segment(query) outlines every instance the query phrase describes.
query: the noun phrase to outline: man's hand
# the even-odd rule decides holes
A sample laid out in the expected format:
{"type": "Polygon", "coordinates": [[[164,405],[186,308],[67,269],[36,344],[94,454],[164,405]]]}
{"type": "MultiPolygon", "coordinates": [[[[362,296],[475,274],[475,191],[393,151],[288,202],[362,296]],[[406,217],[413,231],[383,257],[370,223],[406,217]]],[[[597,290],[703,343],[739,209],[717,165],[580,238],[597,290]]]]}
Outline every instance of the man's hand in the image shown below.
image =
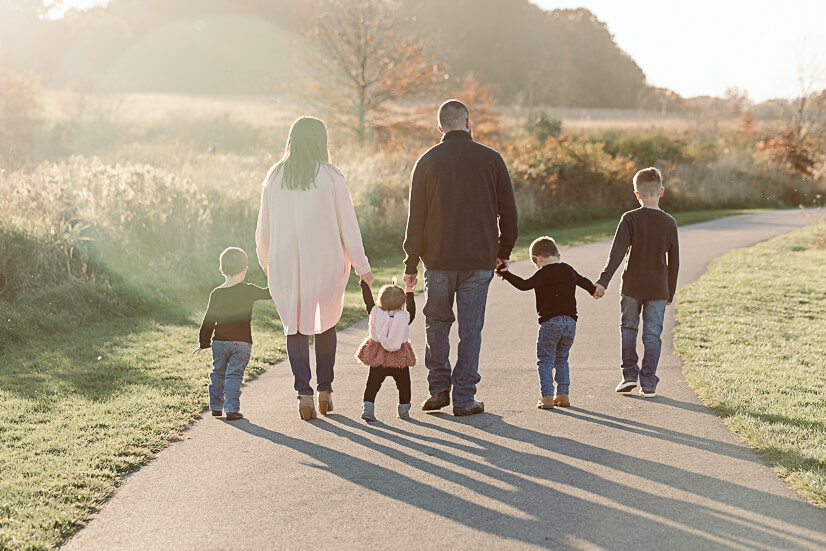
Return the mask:
{"type": "Polygon", "coordinates": [[[413,285],[408,285],[406,282],[405,284],[405,292],[414,292],[415,290],[415,284],[413,285]]]}
{"type": "Polygon", "coordinates": [[[417,283],[417,274],[404,274],[403,278],[406,288],[410,287],[415,288],[415,287],[417,283]]]}
{"type": "Polygon", "coordinates": [[[596,283],[595,286],[596,289],[593,295],[594,299],[599,299],[603,297],[605,293],[606,288],[600,284],[596,283]]]}
{"type": "Polygon", "coordinates": [[[193,351],[193,355],[195,354],[199,354],[202,349],[200,347],[198,348],[193,351]]]}
{"type": "Polygon", "coordinates": [[[367,272],[367,273],[360,276],[360,280],[365,282],[368,286],[372,286],[373,279],[373,275],[372,272],[367,272]]]}
{"type": "Polygon", "coordinates": [[[509,266],[509,260],[505,259],[501,259],[497,258],[496,261],[496,269],[500,269],[501,266],[502,271],[503,270],[507,270],[509,266]]]}

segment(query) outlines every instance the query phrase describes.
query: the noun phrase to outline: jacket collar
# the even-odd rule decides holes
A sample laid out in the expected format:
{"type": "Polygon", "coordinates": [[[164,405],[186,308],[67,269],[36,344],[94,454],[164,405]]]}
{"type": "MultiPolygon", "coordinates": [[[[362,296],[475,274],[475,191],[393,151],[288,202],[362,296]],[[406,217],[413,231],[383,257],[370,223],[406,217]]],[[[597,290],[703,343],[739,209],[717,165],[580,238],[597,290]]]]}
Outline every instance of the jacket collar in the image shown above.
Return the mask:
{"type": "Polygon", "coordinates": [[[468,131],[462,130],[454,130],[450,131],[443,135],[441,142],[455,140],[472,140],[472,136],[468,131]]]}

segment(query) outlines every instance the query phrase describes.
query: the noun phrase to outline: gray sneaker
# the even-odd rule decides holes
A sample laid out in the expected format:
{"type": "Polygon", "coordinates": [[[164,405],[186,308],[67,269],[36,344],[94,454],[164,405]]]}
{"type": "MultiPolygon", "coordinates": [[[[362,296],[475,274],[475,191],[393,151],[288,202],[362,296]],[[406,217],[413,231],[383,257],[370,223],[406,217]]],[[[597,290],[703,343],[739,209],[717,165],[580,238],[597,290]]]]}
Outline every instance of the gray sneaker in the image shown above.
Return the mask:
{"type": "Polygon", "coordinates": [[[397,409],[397,417],[404,420],[410,420],[410,415],[409,413],[411,408],[411,404],[398,404],[397,409]]]}
{"type": "Polygon", "coordinates": [[[453,411],[454,416],[467,416],[484,412],[484,406],[483,402],[478,401],[474,401],[472,405],[464,407],[460,407],[454,406],[453,411]]]}
{"type": "Polygon", "coordinates": [[[377,421],[377,418],[375,416],[375,404],[372,402],[363,402],[363,410],[361,418],[368,421],[377,421]]]}
{"type": "Polygon", "coordinates": [[[429,396],[429,397],[422,405],[422,411],[429,411],[438,410],[450,404],[450,390],[445,390],[429,396]]]}

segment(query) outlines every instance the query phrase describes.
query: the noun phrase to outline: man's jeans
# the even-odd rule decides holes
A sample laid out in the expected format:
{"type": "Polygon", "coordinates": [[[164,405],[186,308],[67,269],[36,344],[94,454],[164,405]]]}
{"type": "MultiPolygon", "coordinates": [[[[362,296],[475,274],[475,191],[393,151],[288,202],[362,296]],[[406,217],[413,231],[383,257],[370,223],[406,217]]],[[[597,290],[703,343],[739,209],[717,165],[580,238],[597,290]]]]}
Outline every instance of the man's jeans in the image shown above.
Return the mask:
{"type": "Polygon", "coordinates": [[[249,362],[251,353],[251,344],[243,341],[219,341],[212,341],[213,368],[210,374],[210,383],[209,388],[210,406],[212,410],[224,410],[228,412],[240,412],[240,404],[241,386],[245,370],[249,362]]]}
{"type": "Polygon", "coordinates": [[[622,319],[621,323],[622,363],[623,381],[638,381],[643,390],[656,390],[659,379],[656,375],[661,349],[661,336],[667,300],[639,300],[622,294],[621,301],[622,319]],[[638,364],[639,359],[636,349],[640,315],[641,311],[643,320],[643,337],[644,352],[641,369],[638,364]]]}
{"type": "Polygon", "coordinates": [[[478,373],[478,365],[488,288],[493,276],[493,270],[452,271],[444,270],[424,270],[426,301],[423,311],[425,317],[426,337],[425,364],[428,370],[428,380],[430,395],[452,389],[452,400],[454,407],[466,407],[473,404],[476,391],[476,385],[481,379],[478,373]],[[449,337],[451,326],[456,319],[453,312],[454,298],[457,306],[459,340],[457,361],[452,373],[449,358],[450,346],[449,337]]]}
{"type": "MultiPolygon", "coordinates": [[[[298,394],[312,396],[314,391],[310,385],[311,373],[309,347],[309,336],[297,333],[287,336],[287,352],[289,361],[294,377],[294,387],[298,394]]],[[[317,391],[328,391],[332,389],[337,339],[335,326],[322,333],[314,335],[314,343],[316,359],[317,391]]]]}
{"type": "Polygon", "coordinates": [[[554,380],[556,384],[556,395],[568,395],[570,382],[568,357],[575,338],[576,328],[576,320],[569,316],[556,316],[540,324],[537,341],[537,361],[541,392],[541,396],[554,396],[554,380]]]}

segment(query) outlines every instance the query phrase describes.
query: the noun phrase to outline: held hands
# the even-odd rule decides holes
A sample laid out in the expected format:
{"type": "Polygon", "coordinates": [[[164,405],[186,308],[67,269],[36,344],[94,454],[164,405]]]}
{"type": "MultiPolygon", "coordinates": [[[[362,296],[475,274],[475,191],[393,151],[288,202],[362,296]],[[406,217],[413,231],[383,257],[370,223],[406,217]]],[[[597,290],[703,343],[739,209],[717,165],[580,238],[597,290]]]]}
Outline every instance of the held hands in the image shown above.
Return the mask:
{"type": "Polygon", "coordinates": [[[408,285],[405,281],[405,292],[414,292],[415,290],[415,284],[411,285],[408,285]]]}
{"type": "Polygon", "coordinates": [[[594,299],[599,299],[603,297],[605,293],[606,288],[600,284],[596,283],[598,284],[595,284],[596,290],[593,295],[594,299]]]}
{"type": "Polygon", "coordinates": [[[372,285],[373,280],[373,276],[372,272],[368,272],[365,274],[360,275],[360,280],[365,282],[369,286],[371,287],[372,285]]]}
{"type": "Polygon", "coordinates": [[[496,261],[495,267],[497,272],[500,271],[507,271],[509,266],[509,260],[507,259],[503,259],[497,258],[496,261]]]}
{"type": "Polygon", "coordinates": [[[404,274],[403,278],[405,285],[406,291],[410,291],[414,289],[417,283],[417,274],[404,274]]]}

